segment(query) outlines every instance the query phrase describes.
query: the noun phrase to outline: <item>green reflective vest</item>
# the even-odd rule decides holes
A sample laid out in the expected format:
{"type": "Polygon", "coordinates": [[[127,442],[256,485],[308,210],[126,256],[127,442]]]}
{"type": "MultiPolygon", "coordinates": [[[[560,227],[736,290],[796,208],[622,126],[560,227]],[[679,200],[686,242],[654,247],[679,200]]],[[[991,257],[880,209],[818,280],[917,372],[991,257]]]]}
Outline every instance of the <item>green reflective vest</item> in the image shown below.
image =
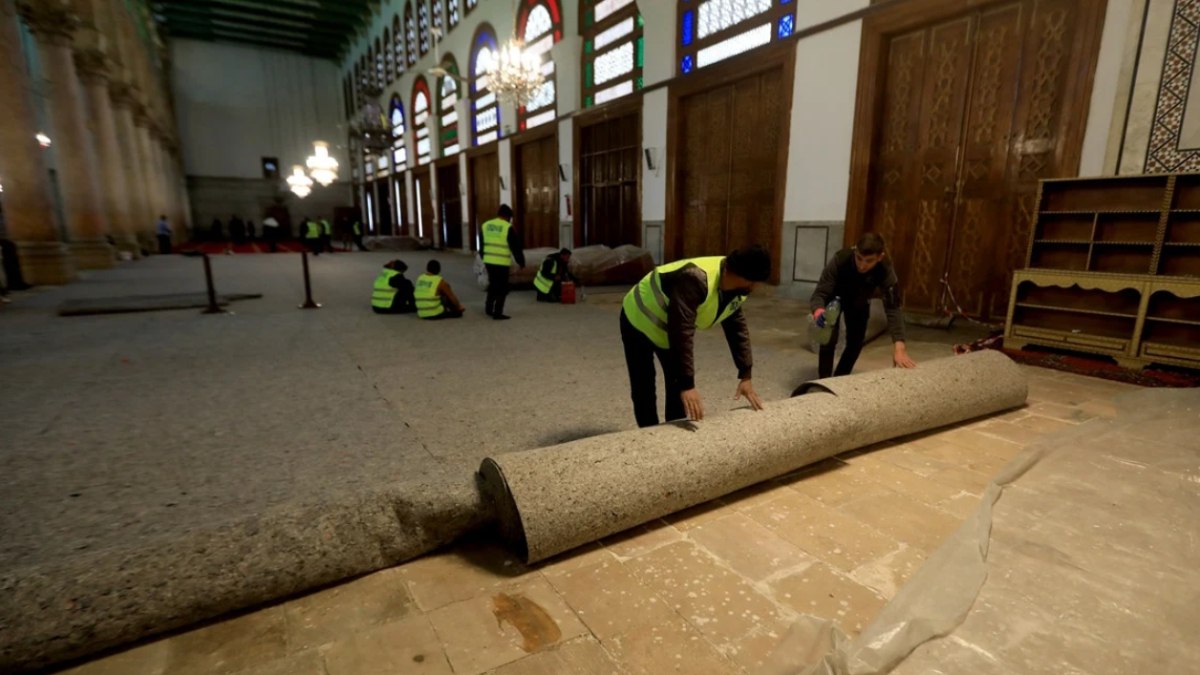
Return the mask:
{"type": "Polygon", "coordinates": [[[494,218],[484,223],[482,227],[482,239],[483,243],[482,260],[486,264],[507,266],[511,265],[512,259],[511,253],[508,243],[508,234],[512,226],[510,222],[500,218],[494,218]]]}
{"type": "Polygon", "coordinates": [[[381,309],[391,309],[393,302],[397,291],[398,290],[390,285],[390,279],[400,273],[391,269],[386,268],[381,270],[374,283],[371,303],[373,307],[381,309]]]}
{"type": "Polygon", "coordinates": [[[441,276],[422,273],[415,282],[414,296],[419,318],[431,318],[441,315],[445,310],[441,298],[437,292],[442,280],[441,276]]]}
{"type": "Polygon", "coordinates": [[[307,221],[307,229],[305,233],[305,238],[310,239],[318,239],[321,235],[321,229],[319,223],[312,221],[307,221]]]}
{"type": "MultiPolygon", "coordinates": [[[[549,294],[553,287],[553,277],[549,278],[543,275],[542,268],[540,265],[538,271],[533,283],[537,290],[544,294],[549,294]]],[[[552,276],[557,274],[558,268],[558,260],[554,258],[550,272],[552,276]]]]}
{"type": "Polygon", "coordinates": [[[647,275],[627,293],[623,301],[623,311],[631,325],[647,336],[657,347],[664,349],[670,348],[667,330],[669,301],[661,288],[660,275],[678,270],[690,263],[697,266],[707,274],[708,295],[697,309],[695,322],[698,329],[708,329],[723,321],[739,309],[745,298],[740,296],[731,300],[721,315],[716,315],[719,304],[719,285],[723,256],[686,259],[660,266],[647,275]]]}
{"type": "Polygon", "coordinates": [[[356,236],[362,235],[362,228],[361,223],[355,222],[353,225],[353,234],[356,236]]]}
{"type": "Polygon", "coordinates": [[[332,234],[332,226],[328,220],[322,219],[320,223],[323,233],[328,236],[332,234]]]}

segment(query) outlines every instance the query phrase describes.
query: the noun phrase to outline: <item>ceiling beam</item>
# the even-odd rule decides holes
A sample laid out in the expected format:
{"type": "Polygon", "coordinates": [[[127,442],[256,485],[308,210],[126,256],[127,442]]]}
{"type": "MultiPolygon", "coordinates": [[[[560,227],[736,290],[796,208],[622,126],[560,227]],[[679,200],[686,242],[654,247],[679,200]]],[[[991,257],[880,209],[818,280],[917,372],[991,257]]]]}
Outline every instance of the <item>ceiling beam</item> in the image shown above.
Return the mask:
{"type": "Polygon", "coordinates": [[[237,23],[256,30],[279,33],[288,33],[340,42],[348,40],[349,36],[346,32],[327,28],[298,25],[291,23],[283,24],[261,19],[239,18],[221,13],[211,13],[193,8],[173,7],[163,12],[169,26],[183,24],[200,25],[237,23]]]}

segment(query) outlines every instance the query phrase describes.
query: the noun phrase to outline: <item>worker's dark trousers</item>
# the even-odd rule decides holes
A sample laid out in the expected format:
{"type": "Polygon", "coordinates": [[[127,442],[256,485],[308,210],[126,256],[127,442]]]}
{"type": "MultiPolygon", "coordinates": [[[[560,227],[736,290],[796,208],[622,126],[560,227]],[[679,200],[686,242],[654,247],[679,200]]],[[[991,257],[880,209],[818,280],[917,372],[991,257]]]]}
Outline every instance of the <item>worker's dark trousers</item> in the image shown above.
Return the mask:
{"type": "Polygon", "coordinates": [[[654,359],[656,354],[663,370],[666,392],[666,421],[672,421],[686,418],[672,356],[668,350],[658,348],[648,337],[632,326],[623,312],[620,313],[620,327],[629,377],[635,418],[639,427],[655,426],[659,423],[657,411],[656,378],[654,359]]]}
{"type": "Polygon", "coordinates": [[[308,247],[311,253],[315,256],[319,256],[323,249],[323,241],[319,238],[305,238],[305,243],[308,247]]]}
{"type": "Polygon", "coordinates": [[[170,235],[165,235],[159,234],[157,237],[159,248],[159,254],[166,255],[171,253],[171,239],[170,235]]]}
{"type": "Polygon", "coordinates": [[[485,264],[488,277],[488,286],[486,294],[486,315],[493,316],[503,315],[506,296],[509,291],[509,278],[510,268],[506,265],[485,264]]]}
{"type": "Polygon", "coordinates": [[[863,347],[869,315],[869,305],[858,306],[843,306],[840,322],[844,322],[846,333],[846,345],[836,369],[832,368],[841,328],[840,324],[834,326],[829,343],[820,347],[819,353],[818,374],[821,379],[835,375],[847,375],[851,373],[863,347]]]}

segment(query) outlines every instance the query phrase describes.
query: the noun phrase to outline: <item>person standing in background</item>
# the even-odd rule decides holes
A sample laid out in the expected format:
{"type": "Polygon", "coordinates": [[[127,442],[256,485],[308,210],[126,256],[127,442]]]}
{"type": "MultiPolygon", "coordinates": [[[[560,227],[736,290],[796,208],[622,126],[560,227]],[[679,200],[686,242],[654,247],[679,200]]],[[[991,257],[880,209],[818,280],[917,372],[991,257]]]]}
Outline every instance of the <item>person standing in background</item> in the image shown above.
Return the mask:
{"type": "Polygon", "coordinates": [[[511,318],[503,313],[505,300],[509,290],[510,267],[513,261],[523,268],[525,263],[521,239],[512,222],[514,215],[510,206],[502,203],[496,217],[484,223],[481,228],[482,236],[482,259],[487,271],[488,285],[486,296],[486,314],[496,320],[506,320],[511,318]]]}
{"type": "Polygon", "coordinates": [[[171,248],[172,230],[166,215],[160,215],[156,227],[156,236],[158,241],[160,254],[166,255],[171,253],[171,248]]]}

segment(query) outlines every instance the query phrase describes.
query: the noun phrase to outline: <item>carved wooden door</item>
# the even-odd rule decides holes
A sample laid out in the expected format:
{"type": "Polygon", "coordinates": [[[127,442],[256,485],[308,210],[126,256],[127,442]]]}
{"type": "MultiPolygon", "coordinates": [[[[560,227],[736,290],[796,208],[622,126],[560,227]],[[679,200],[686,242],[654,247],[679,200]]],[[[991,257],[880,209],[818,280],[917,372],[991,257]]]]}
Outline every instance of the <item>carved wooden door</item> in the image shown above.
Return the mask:
{"type": "Polygon", "coordinates": [[[496,216],[500,205],[499,170],[498,156],[495,152],[471,158],[471,180],[472,198],[471,205],[472,211],[469,232],[472,250],[479,250],[478,236],[480,224],[496,216]]]}
{"type": "Polygon", "coordinates": [[[548,136],[538,140],[527,142],[515,148],[516,157],[515,178],[516,187],[515,224],[522,233],[524,246],[528,248],[547,247],[559,247],[558,220],[558,184],[559,180],[556,136],[548,136]]]}
{"type": "Polygon", "coordinates": [[[579,171],[579,221],[581,229],[577,236],[582,245],[602,244],[612,247],[628,244],[641,245],[640,208],[640,163],[641,159],[640,114],[635,112],[615,118],[603,120],[580,128],[579,171]]]}
{"type": "Polygon", "coordinates": [[[1038,178],[1071,175],[1076,169],[1064,161],[1063,143],[1067,133],[1063,95],[1076,64],[1095,55],[1087,53],[1078,33],[1104,6],[1091,0],[1024,0],[991,5],[962,16],[895,36],[888,45],[881,126],[873,152],[870,220],[866,225],[884,236],[902,279],[906,306],[918,312],[939,312],[960,306],[967,314],[986,317],[1003,315],[1012,271],[1022,265],[1038,178]]]}
{"type": "Polygon", "coordinates": [[[459,180],[459,165],[456,162],[437,168],[438,192],[438,212],[444,247],[452,249],[461,249],[463,244],[462,227],[462,201],[459,180]]]}

